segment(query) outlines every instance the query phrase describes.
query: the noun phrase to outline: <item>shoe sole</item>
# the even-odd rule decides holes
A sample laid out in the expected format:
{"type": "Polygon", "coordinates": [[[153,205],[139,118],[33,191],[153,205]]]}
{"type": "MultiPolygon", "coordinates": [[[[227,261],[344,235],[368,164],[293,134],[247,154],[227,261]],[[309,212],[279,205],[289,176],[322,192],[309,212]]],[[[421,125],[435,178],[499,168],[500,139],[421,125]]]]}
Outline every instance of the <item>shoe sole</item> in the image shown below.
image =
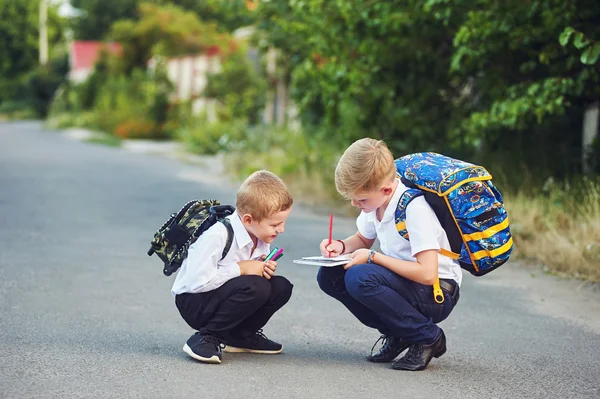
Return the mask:
{"type": "Polygon", "coordinates": [[[230,353],[244,353],[265,354],[278,354],[282,352],[283,351],[283,347],[280,349],[275,351],[273,350],[259,350],[229,346],[224,346],[226,347],[222,350],[225,352],[230,353]]]}
{"type": "Polygon", "coordinates": [[[191,357],[199,361],[207,363],[216,364],[220,364],[221,360],[218,356],[214,355],[212,357],[208,358],[200,356],[194,353],[191,349],[186,343],[183,348],[183,351],[189,355],[191,357]]]}

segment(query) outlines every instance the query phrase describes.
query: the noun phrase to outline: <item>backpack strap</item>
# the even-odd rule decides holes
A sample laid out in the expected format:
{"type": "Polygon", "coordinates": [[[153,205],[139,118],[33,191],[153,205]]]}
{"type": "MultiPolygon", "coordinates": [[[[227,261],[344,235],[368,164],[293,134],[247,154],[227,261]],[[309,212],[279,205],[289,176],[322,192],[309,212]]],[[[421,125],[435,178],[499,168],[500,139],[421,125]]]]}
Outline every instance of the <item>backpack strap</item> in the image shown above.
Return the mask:
{"type": "Polygon", "coordinates": [[[223,218],[218,220],[220,222],[226,227],[227,231],[227,239],[226,244],[222,253],[221,260],[223,260],[227,255],[231,247],[234,236],[234,232],[230,222],[228,218],[223,218]]]}
{"type": "Polygon", "coordinates": [[[406,209],[410,202],[414,199],[425,194],[419,189],[412,188],[405,191],[401,196],[398,202],[397,208],[395,212],[395,220],[396,228],[398,232],[404,239],[409,240],[408,233],[406,226],[406,209]]]}
{"type": "MultiPolygon", "coordinates": [[[[398,232],[404,239],[409,240],[408,232],[406,228],[406,210],[411,201],[420,196],[425,195],[421,190],[414,188],[410,188],[403,193],[399,200],[395,214],[395,218],[396,228],[398,232]]],[[[444,298],[443,293],[440,287],[439,278],[437,278],[433,285],[433,291],[434,301],[439,304],[444,303],[444,298]]]]}

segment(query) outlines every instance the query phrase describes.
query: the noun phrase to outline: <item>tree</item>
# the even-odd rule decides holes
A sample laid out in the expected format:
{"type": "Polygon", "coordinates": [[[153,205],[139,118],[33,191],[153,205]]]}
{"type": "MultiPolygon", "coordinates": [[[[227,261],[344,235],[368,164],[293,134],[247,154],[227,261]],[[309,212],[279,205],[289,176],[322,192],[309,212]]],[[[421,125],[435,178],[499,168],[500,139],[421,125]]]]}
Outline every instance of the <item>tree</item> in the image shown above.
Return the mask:
{"type": "Polygon", "coordinates": [[[113,23],[117,20],[135,18],[139,1],[140,0],[70,0],[71,5],[81,11],[82,15],[74,18],[71,22],[75,40],[103,40],[109,31],[113,23]]]}
{"type": "MultiPolygon", "coordinates": [[[[596,22],[600,16],[600,4],[590,0],[578,0],[567,2],[556,0],[527,2],[512,0],[502,2],[479,0],[470,11],[454,37],[454,51],[451,71],[453,77],[468,85],[468,94],[462,97],[462,105],[470,114],[457,128],[457,134],[477,140],[490,147],[501,147],[499,152],[513,160],[512,154],[531,169],[559,175],[579,172],[581,168],[581,124],[583,111],[588,105],[597,101],[600,95],[600,69],[581,63],[578,49],[561,47],[559,38],[567,25],[588,33],[592,37],[600,37],[600,27],[596,22]]],[[[577,34],[576,45],[581,43],[577,34]]]]}
{"type": "Polygon", "coordinates": [[[301,108],[304,120],[323,125],[346,140],[367,135],[387,139],[396,151],[436,150],[489,164],[497,160],[508,167],[528,167],[531,171],[562,176],[579,171],[581,167],[581,121],[585,108],[599,100],[599,64],[587,65],[579,60],[591,63],[597,48],[594,44],[600,37],[600,3],[592,0],[559,1],[555,0],[526,2],[517,0],[413,0],[399,1],[308,0],[301,2],[261,2],[257,10],[257,42],[263,50],[274,45],[289,59],[292,92],[301,108]],[[559,37],[567,25],[571,27],[575,46],[561,47],[559,37]]]}
{"type": "Polygon", "coordinates": [[[420,1],[393,1],[381,2],[312,0],[305,2],[291,2],[285,5],[268,2],[259,6],[259,41],[273,44],[289,56],[291,60],[292,93],[312,122],[323,123],[349,140],[366,135],[390,139],[390,143],[398,152],[413,149],[445,149],[445,138],[456,109],[452,101],[458,91],[447,78],[452,47],[451,27],[443,25],[419,6],[420,1]]]}
{"type": "Polygon", "coordinates": [[[253,23],[252,15],[247,9],[243,0],[118,0],[71,0],[72,6],[77,8],[84,14],[73,19],[72,24],[74,36],[77,40],[104,40],[111,29],[112,24],[118,20],[127,19],[134,19],[138,17],[138,8],[141,3],[147,3],[162,6],[173,5],[194,13],[202,20],[215,23],[220,31],[232,31],[240,27],[249,25],[253,23]]]}
{"type": "MultiPolygon", "coordinates": [[[[10,98],[14,99],[20,96],[20,86],[23,82],[24,76],[30,71],[38,66],[39,36],[39,2],[26,0],[0,0],[0,102],[10,98]]],[[[50,6],[48,10],[48,37],[51,51],[62,40],[64,23],[58,15],[56,6],[50,6]]]]}
{"type": "Polygon", "coordinates": [[[204,52],[208,47],[218,44],[223,44],[221,35],[217,34],[215,25],[211,23],[204,23],[193,13],[172,5],[160,6],[148,3],[144,3],[139,6],[139,20],[133,20],[128,19],[117,21],[111,28],[110,38],[122,44],[123,52],[121,58],[123,70],[129,73],[135,68],[145,68],[151,57],[155,55],[164,56],[173,56],[185,54],[194,54],[204,52]]]}

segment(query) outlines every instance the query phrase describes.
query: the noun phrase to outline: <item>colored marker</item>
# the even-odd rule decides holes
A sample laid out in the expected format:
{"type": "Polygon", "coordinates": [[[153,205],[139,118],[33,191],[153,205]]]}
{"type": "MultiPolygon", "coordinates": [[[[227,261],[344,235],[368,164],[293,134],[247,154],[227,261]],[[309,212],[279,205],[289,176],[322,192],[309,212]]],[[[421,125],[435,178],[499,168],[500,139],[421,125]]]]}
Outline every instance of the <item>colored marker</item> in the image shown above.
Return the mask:
{"type": "Polygon", "coordinates": [[[283,248],[279,249],[278,250],[273,256],[272,259],[273,260],[275,261],[283,255],[283,248]]]}
{"type": "MultiPolygon", "coordinates": [[[[333,214],[330,214],[329,223],[329,235],[328,246],[331,245],[332,241],[332,230],[333,218],[333,214]]],[[[330,252],[328,252],[328,256],[330,257],[331,256],[330,252]]]]}
{"type": "Polygon", "coordinates": [[[272,257],[278,252],[279,248],[277,247],[276,247],[271,250],[271,251],[267,256],[265,259],[265,261],[271,260],[272,257]]]}

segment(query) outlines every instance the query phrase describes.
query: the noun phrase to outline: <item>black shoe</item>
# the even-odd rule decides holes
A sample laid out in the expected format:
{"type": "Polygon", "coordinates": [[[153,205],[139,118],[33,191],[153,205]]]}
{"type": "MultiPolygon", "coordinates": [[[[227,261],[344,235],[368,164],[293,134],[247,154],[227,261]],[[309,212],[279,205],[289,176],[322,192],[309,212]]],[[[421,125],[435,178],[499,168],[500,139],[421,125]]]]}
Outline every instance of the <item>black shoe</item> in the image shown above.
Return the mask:
{"type": "Polygon", "coordinates": [[[259,330],[253,336],[241,338],[233,337],[226,338],[224,352],[235,353],[245,352],[263,354],[277,354],[283,351],[283,346],[269,339],[259,330]]]}
{"type": "Polygon", "coordinates": [[[405,340],[401,338],[393,337],[389,337],[385,335],[381,335],[379,339],[376,341],[371,350],[371,355],[365,357],[367,360],[373,362],[389,362],[393,360],[401,353],[410,346],[410,343],[405,340]],[[378,342],[382,340],[382,347],[377,353],[373,354],[373,351],[378,342]]]}
{"type": "Polygon", "coordinates": [[[223,345],[219,339],[213,336],[207,335],[202,335],[198,332],[189,338],[183,348],[183,351],[193,358],[200,361],[210,363],[221,363],[222,355],[222,347],[223,345]]]}
{"type": "Polygon", "coordinates": [[[446,351],[446,340],[444,332],[442,330],[441,333],[437,339],[431,344],[427,345],[417,344],[413,344],[409,349],[406,355],[392,364],[391,368],[398,370],[403,370],[416,371],[425,369],[433,357],[440,358],[446,351]]]}

